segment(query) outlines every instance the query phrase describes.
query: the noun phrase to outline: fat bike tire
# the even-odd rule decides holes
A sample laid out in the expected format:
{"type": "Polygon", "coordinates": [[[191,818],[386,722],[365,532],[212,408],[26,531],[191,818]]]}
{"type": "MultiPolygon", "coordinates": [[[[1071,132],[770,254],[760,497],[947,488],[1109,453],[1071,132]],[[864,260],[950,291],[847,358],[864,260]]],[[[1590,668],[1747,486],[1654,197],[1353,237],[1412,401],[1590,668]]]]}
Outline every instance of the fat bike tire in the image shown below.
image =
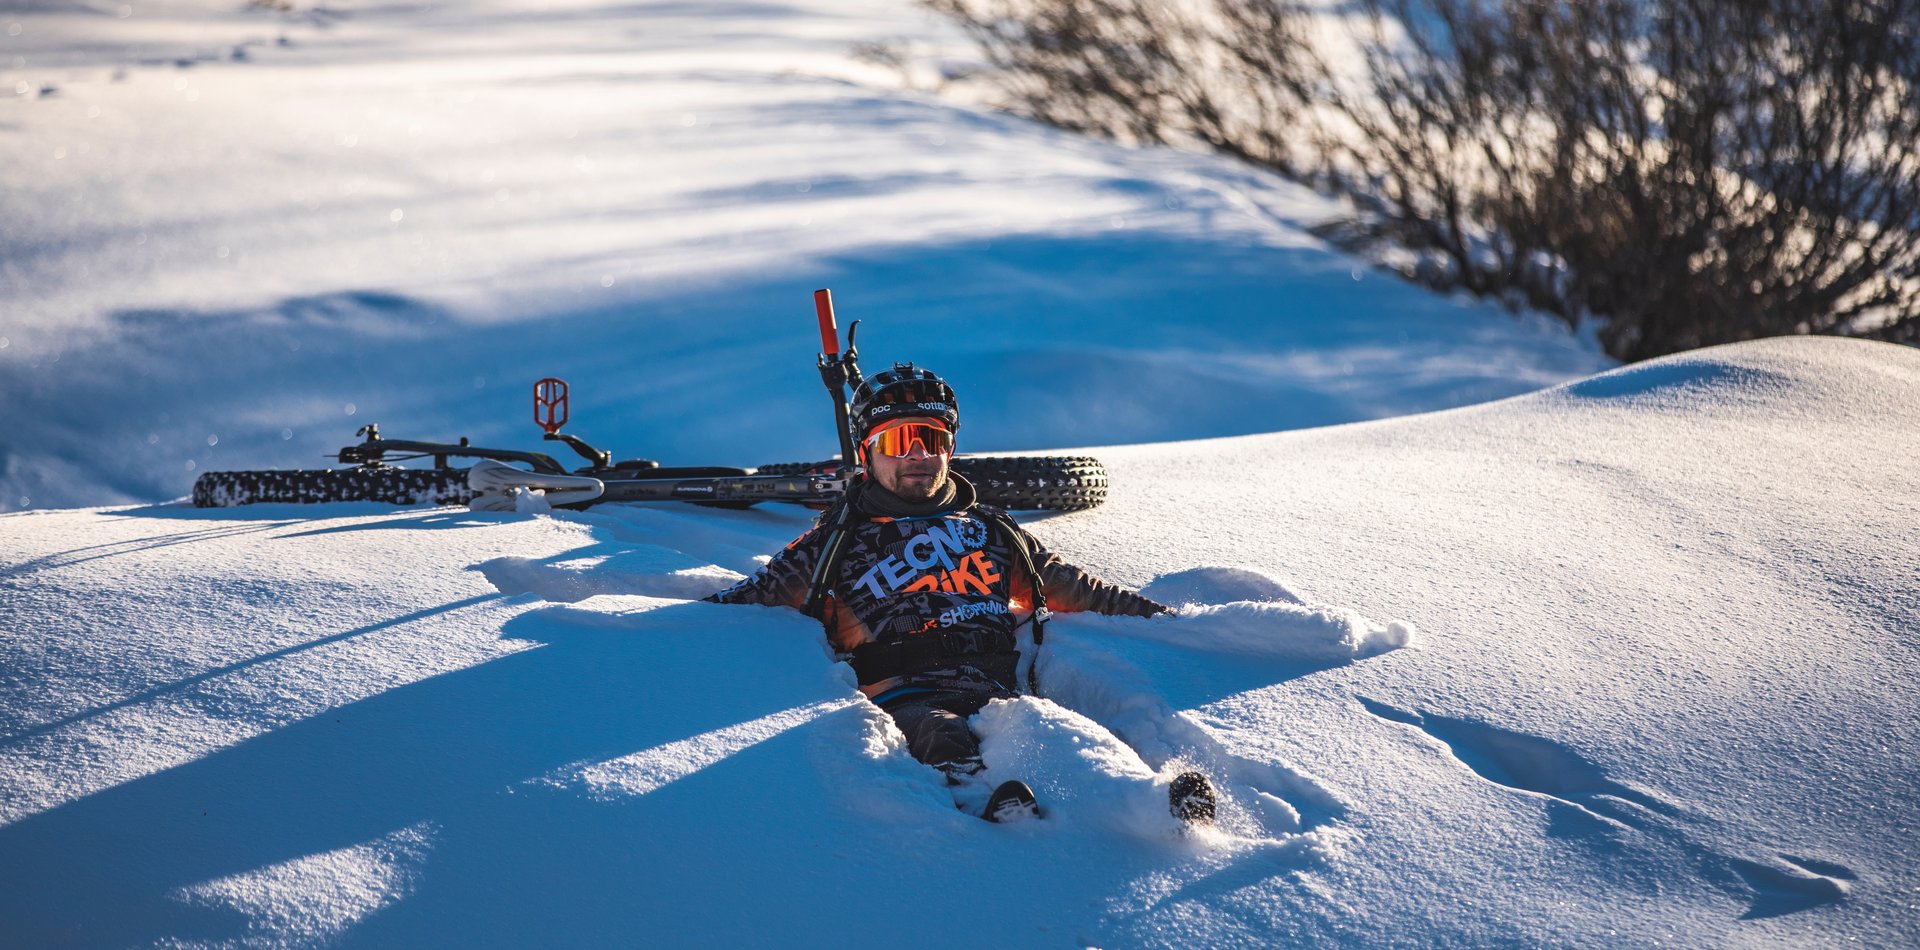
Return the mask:
{"type": "Polygon", "coordinates": [[[975,486],[981,502],[999,508],[1019,510],[1082,510],[1097,507],[1106,501],[1109,482],[1105,467],[1097,458],[1083,456],[958,456],[953,461],[953,468],[975,486]]]}
{"type": "Polygon", "coordinates": [[[195,482],[191,499],[196,507],[228,507],[264,503],[305,504],[358,501],[367,501],[398,505],[464,505],[473,497],[466,468],[420,469],[383,467],[319,470],[220,471],[203,473],[195,482]]]}
{"type": "MultiPolygon", "coordinates": [[[[1097,458],[1085,456],[980,456],[958,455],[951,461],[951,468],[975,486],[982,504],[1013,510],[1082,510],[1100,506],[1107,498],[1109,482],[1105,467],[1097,458]]],[[[767,475],[788,475],[831,470],[838,465],[833,459],[819,462],[779,463],[760,466],[756,472],[767,475]]]]}

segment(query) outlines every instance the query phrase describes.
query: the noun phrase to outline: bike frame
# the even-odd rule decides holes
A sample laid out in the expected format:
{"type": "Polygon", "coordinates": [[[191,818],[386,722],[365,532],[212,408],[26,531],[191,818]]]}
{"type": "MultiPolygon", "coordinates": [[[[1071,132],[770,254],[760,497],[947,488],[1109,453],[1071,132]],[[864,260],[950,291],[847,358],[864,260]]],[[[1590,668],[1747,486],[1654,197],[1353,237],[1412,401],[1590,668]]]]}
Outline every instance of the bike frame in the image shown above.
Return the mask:
{"type": "Polygon", "coordinates": [[[846,480],[831,475],[740,475],[713,477],[660,477],[603,480],[604,490],[601,496],[585,504],[608,502],[682,501],[732,503],[783,502],[801,504],[828,504],[846,491],[846,480]]]}
{"type": "MultiPolygon", "coordinates": [[[[567,383],[557,378],[540,379],[534,386],[533,417],[547,441],[563,443],[588,464],[571,470],[549,453],[475,446],[465,436],[452,443],[383,438],[376,423],[358,429],[359,443],[341,448],[334,458],[355,468],[202,473],[194,488],[195,505],[216,507],[264,502],[304,503],[353,500],[465,503],[481,511],[517,510],[526,492],[543,493],[551,506],[578,509],[602,502],[683,502],[741,508],[769,501],[825,507],[842,497],[863,476],[849,418],[848,389],[860,379],[854,342],[859,320],[849,326],[842,349],[830,293],[821,289],[814,295],[822,345],[817,367],[833,401],[839,459],[765,466],[764,470],[714,466],[664,467],[646,458],[613,462],[613,456],[562,430],[569,417],[567,383]],[[404,468],[394,463],[431,458],[432,468],[404,468]],[[455,459],[474,461],[456,468],[455,459]]],[[[954,471],[970,478],[1001,507],[1029,503],[1036,508],[1074,510],[1098,505],[1106,498],[1106,472],[1096,459],[955,455],[954,471]]]]}
{"type": "Polygon", "coordinates": [[[546,453],[477,447],[463,436],[457,444],[383,439],[376,423],[363,426],[356,434],[365,437],[360,444],[341,448],[336,458],[370,469],[386,468],[390,454],[404,459],[432,457],[435,469],[450,469],[449,459],[467,458],[526,464],[537,475],[597,478],[604,487],[598,498],[564,507],[582,507],[603,502],[640,501],[698,501],[745,505],[767,501],[821,505],[840,497],[858,472],[845,389],[859,374],[854,337],[859,321],[849,327],[847,345],[842,351],[829,290],[815,292],[816,313],[823,345],[817,366],[833,400],[841,459],[835,471],[780,475],[755,475],[718,467],[662,467],[650,460],[635,460],[614,466],[611,454],[561,430],[569,419],[569,393],[566,381],[551,376],[534,383],[533,418],[546,440],[564,443],[590,465],[570,471],[546,453]]]}
{"type": "Polygon", "coordinates": [[[569,474],[568,470],[552,457],[543,453],[475,447],[464,437],[457,443],[443,443],[385,439],[380,435],[377,424],[368,424],[355,433],[366,438],[358,445],[343,447],[336,456],[341,462],[359,464],[367,468],[378,468],[387,465],[387,453],[397,453],[404,459],[432,456],[435,469],[450,469],[448,459],[456,457],[527,463],[537,472],[559,475],[569,474]]]}
{"type": "Polygon", "coordinates": [[[572,471],[546,453],[474,446],[465,436],[456,443],[387,439],[380,434],[377,423],[364,426],[355,434],[365,437],[361,444],[343,447],[335,456],[341,461],[372,469],[388,467],[390,455],[401,460],[432,457],[435,469],[452,469],[451,458],[483,459],[528,465],[535,475],[594,477],[605,487],[596,499],[565,507],[582,507],[603,502],[702,501],[744,505],[768,501],[807,504],[827,504],[846,491],[847,481],[837,471],[783,475],[754,475],[719,467],[663,467],[647,459],[613,466],[610,453],[595,448],[580,438],[557,431],[568,417],[568,391],[565,381],[547,377],[534,385],[534,412],[547,440],[563,442],[592,464],[572,471]]]}

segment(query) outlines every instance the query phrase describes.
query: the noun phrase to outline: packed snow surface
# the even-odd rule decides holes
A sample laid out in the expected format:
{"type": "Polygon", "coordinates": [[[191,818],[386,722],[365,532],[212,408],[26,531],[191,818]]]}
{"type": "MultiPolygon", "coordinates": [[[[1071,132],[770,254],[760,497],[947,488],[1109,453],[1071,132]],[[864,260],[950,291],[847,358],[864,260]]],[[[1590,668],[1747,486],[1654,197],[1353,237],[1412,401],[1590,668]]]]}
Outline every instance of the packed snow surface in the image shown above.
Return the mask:
{"type": "Polygon", "coordinates": [[[244,9],[235,1],[143,4],[32,3],[0,14],[0,219],[0,598],[0,943],[26,946],[825,945],[872,937],[924,946],[1920,946],[1920,531],[1920,351],[1852,340],[1770,339],[1619,368],[1553,326],[1423,294],[1325,249],[1302,228],[1330,211],[1314,197],[1216,160],[1078,140],[974,108],[936,90],[933,69],[967,48],[907,3],[474,3],[244,9]],[[1038,655],[1040,690],[976,716],[991,776],[1032,783],[1046,816],[1002,827],[963,814],[798,612],[697,602],[757,567],[810,522],[806,509],[620,505],[497,512],[348,504],[195,510],[178,499],[205,469],[313,466],[375,419],[388,435],[529,446],[525,384],[551,374],[575,383],[574,429],[623,454],[738,466],[831,455],[807,292],[829,284],[869,363],[915,358],[960,385],[965,449],[1090,450],[1112,471],[1112,499],[1093,511],[1020,516],[1056,552],[1178,608],[1159,619],[1059,615],[1038,655]],[[1224,796],[1218,826],[1187,833],[1164,811],[1167,780],[1187,768],[1209,773],[1224,796]],[[915,54],[904,76],[851,54],[878,41],[915,54]]]}

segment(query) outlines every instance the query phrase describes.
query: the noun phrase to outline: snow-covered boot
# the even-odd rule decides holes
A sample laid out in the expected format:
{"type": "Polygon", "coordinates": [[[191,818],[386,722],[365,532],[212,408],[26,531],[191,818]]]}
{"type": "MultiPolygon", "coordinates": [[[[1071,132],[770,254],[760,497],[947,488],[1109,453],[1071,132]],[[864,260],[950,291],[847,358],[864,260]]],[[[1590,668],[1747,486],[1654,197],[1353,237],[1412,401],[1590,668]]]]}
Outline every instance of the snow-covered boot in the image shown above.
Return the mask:
{"type": "Polygon", "coordinates": [[[1199,772],[1189,771],[1175,776],[1169,786],[1169,802],[1171,814],[1189,824],[1209,824],[1214,820],[1216,812],[1216,794],[1208,778],[1199,772]]]}
{"type": "Polygon", "coordinates": [[[1039,811],[1035,797],[1029,786],[1018,780],[1009,780],[996,787],[989,798],[981,816],[986,820],[999,823],[1013,822],[1039,817],[1039,811]]]}

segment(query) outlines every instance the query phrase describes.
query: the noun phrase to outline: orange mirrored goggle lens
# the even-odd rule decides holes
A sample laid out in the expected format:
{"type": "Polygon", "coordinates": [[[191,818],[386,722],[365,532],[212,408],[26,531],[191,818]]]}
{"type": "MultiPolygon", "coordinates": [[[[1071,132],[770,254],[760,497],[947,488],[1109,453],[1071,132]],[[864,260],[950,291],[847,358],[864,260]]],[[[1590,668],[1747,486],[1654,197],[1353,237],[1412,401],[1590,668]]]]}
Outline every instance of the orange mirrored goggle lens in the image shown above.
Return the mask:
{"type": "Polygon", "coordinates": [[[903,422],[887,426],[871,434],[866,443],[871,452],[891,457],[905,457],[911,452],[914,445],[919,444],[928,455],[944,455],[952,453],[954,442],[953,434],[939,425],[922,422],[903,422]]]}

